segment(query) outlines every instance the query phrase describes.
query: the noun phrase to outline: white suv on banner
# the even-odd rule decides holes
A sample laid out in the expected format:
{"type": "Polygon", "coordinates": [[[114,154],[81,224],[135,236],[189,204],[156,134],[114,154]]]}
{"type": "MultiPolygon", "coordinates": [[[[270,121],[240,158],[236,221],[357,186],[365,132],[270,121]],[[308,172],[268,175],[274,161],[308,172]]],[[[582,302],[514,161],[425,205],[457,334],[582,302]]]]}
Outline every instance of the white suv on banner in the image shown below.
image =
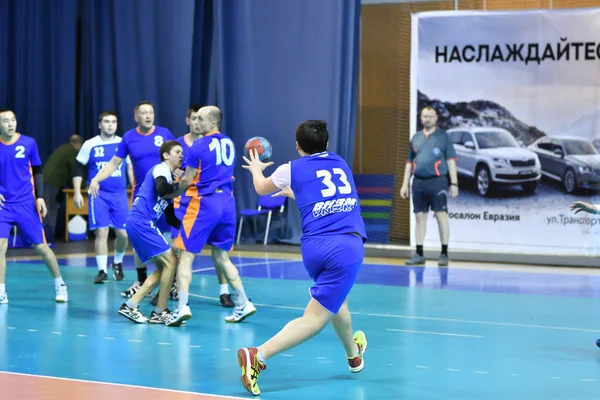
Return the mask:
{"type": "Polygon", "coordinates": [[[506,129],[487,127],[465,127],[463,128],[452,128],[447,131],[452,141],[458,157],[457,164],[457,170],[459,175],[470,178],[476,178],[477,192],[482,196],[488,196],[493,189],[508,186],[520,185],[526,193],[530,194],[534,192],[541,177],[541,166],[537,154],[530,150],[522,147],[512,135],[506,129]]]}

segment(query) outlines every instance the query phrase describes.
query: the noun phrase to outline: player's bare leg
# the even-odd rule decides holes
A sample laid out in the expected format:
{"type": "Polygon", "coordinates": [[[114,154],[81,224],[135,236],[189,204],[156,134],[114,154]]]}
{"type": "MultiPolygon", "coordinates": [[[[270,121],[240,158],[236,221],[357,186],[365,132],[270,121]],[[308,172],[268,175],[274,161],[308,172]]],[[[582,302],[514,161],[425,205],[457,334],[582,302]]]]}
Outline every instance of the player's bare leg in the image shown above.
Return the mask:
{"type": "Polygon", "coordinates": [[[94,284],[102,284],[108,280],[107,270],[108,258],[108,244],[107,244],[109,232],[109,227],[99,228],[94,230],[95,239],[94,243],[96,263],[97,263],[98,272],[94,279],[94,284]]]}
{"type": "Polygon", "coordinates": [[[54,253],[46,243],[35,244],[34,247],[35,251],[41,256],[48,270],[52,276],[54,281],[56,294],[55,301],[61,303],[68,302],[68,296],[67,287],[61,276],[61,275],[56,257],[54,253]]]}
{"type": "Polygon", "coordinates": [[[112,262],[113,276],[115,280],[120,281],[124,280],[124,274],[122,264],[123,259],[127,248],[128,242],[128,238],[126,230],[122,229],[115,229],[114,257],[112,262]]]}
{"type": "Polygon", "coordinates": [[[121,306],[119,313],[135,322],[141,323],[143,322],[160,323],[164,323],[170,315],[167,305],[168,298],[173,279],[176,259],[171,250],[153,258],[153,263],[157,266],[157,270],[152,273],[133,297],[121,306]],[[149,319],[144,317],[139,310],[139,305],[143,298],[153,291],[160,283],[157,307],[152,313],[149,319]]]}
{"type": "Polygon", "coordinates": [[[180,253],[177,262],[177,268],[176,273],[177,285],[179,293],[179,301],[177,309],[171,314],[171,318],[165,322],[167,326],[179,326],[184,322],[192,317],[191,309],[188,304],[189,294],[189,289],[192,278],[192,264],[195,257],[195,254],[180,249],[180,253]]]}
{"type": "Polygon", "coordinates": [[[245,292],[238,270],[229,258],[228,252],[212,245],[212,258],[216,269],[222,271],[228,282],[234,291],[235,295],[235,306],[232,315],[225,317],[226,322],[240,322],[255,313],[256,309],[252,303],[248,298],[245,292]]]}
{"type": "MultiPolygon", "coordinates": [[[[231,294],[229,292],[229,285],[226,277],[223,270],[215,266],[216,273],[219,284],[219,297],[220,305],[224,307],[231,308],[235,305],[231,298],[231,294]]],[[[214,255],[213,257],[214,260],[214,255]]],[[[214,250],[213,253],[214,254],[214,250]]]]}
{"type": "Polygon", "coordinates": [[[132,286],[120,294],[124,297],[131,297],[136,294],[143,284],[147,278],[146,273],[147,275],[147,268],[143,265],[141,261],[134,251],[134,260],[138,276],[138,280],[132,284],[132,286]]]}
{"type": "Polygon", "coordinates": [[[0,304],[4,304],[8,303],[8,297],[6,291],[5,279],[6,275],[6,253],[8,246],[8,239],[0,239],[0,304]]]}
{"type": "Polygon", "coordinates": [[[335,316],[323,307],[315,300],[311,298],[303,316],[291,321],[279,332],[266,342],[257,348],[243,348],[238,350],[238,362],[242,370],[241,382],[248,391],[255,395],[261,394],[258,385],[258,379],[260,372],[266,368],[266,360],[278,354],[301,344],[316,335],[331,321],[338,336],[342,342],[346,350],[349,367],[352,372],[359,372],[363,367],[362,355],[366,349],[366,339],[363,332],[358,331],[353,336],[350,316],[346,301],[335,316]]]}

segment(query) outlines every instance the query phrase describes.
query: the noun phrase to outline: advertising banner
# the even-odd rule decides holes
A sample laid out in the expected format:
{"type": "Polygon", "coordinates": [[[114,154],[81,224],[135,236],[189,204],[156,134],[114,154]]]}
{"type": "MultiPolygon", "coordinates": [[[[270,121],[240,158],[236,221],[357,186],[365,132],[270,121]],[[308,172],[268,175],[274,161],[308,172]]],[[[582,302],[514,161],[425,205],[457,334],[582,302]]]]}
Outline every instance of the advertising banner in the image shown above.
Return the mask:
{"type": "MultiPolygon", "coordinates": [[[[449,135],[456,151],[460,191],[458,198],[448,200],[451,249],[536,254],[586,255],[600,253],[600,215],[573,214],[568,207],[576,200],[599,203],[600,175],[600,9],[544,10],[510,12],[447,11],[414,14],[412,19],[411,90],[411,135],[422,128],[419,115],[424,106],[434,106],[438,115],[437,126],[449,135]]],[[[428,219],[425,247],[439,247],[438,226],[431,213],[428,219]]],[[[414,214],[412,240],[414,245],[414,214]]]]}

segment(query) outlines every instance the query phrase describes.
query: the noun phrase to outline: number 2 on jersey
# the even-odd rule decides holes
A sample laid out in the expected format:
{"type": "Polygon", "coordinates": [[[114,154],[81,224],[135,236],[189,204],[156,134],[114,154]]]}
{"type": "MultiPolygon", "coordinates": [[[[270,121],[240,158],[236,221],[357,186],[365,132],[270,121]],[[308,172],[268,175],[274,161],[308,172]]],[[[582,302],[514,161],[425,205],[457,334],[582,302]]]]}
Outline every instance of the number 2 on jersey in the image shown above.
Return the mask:
{"type": "Polygon", "coordinates": [[[317,177],[322,178],[322,183],[328,188],[321,190],[322,197],[330,197],[335,195],[338,190],[340,194],[350,194],[352,189],[350,184],[347,179],[345,172],[340,168],[333,168],[332,170],[333,174],[337,175],[343,186],[337,186],[333,183],[332,179],[332,175],[330,171],[326,170],[320,170],[316,171],[317,177]]]}
{"type": "Polygon", "coordinates": [[[214,137],[209,145],[209,149],[211,152],[214,151],[216,152],[216,165],[224,164],[227,166],[231,166],[234,160],[235,154],[234,146],[232,141],[228,138],[218,139],[214,137]]]}
{"type": "Polygon", "coordinates": [[[25,147],[23,146],[17,146],[15,147],[16,155],[15,153],[15,158],[25,158],[25,147]]]}

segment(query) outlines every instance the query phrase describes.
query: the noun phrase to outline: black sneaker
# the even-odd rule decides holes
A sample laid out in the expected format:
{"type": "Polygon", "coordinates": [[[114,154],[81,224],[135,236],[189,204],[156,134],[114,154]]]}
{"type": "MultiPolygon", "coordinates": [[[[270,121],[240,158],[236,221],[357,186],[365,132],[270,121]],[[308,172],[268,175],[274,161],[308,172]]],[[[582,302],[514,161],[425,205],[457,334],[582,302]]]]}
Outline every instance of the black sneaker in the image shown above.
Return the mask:
{"type": "Polygon", "coordinates": [[[231,294],[221,294],[219,299],[221,307],[232,308],[235,306],[234,302],[232,301],[231,294]]]}
{"type": "Polygon", "coordinates": [[[154,309],[152,312],[148,320],[149,323],[154,324],[165,324],[166,321],[171,317],[171,313],[169,309],[168,308],[159,313],[157,313],[154,309]]]}
{"type": "Polygon", "coordinates": [[[121,293],[121,296],[128,298],[132,297],[140,290],[143,283],[136,281],[131,287],[121,293]]]}
{"type": "Polygon", "coordinates": [[[151,298],[150,303],[151,305],[156,306],[158,301],[159,294],[158,292],[151,298]]]}
{"type": "Polygon", "coordinates": [[[97,284],[101,284],[105,283],[108,279],[107,273],[105,272],[106,271],[100,270],[96,276],[94,278],[94,283],[97,284]]]}
{"type": "Polygon", "coordinates": [[[118,311],[118,313],[131,320],[137,323],[144,323],[148,322],[148,318],[142,315],[140,311],[139,312],[139,307],[133,308],[128,307],[126,303],[123,303],[118,311]]]}
{"type": "Polygon", "coordinates": [[[113,275],[113,276],[116,281],[122,281],[124,278],[124,274],[122,266],[122,263],[117,263],[119,264],[112,263],[113,275]]]}
{"type": "Polygon", "coordinates": [[[178,289],[175,281],[174,281],[170,292],[170,296],[169,296],[171,300],[179,300],[178,289]]]}

